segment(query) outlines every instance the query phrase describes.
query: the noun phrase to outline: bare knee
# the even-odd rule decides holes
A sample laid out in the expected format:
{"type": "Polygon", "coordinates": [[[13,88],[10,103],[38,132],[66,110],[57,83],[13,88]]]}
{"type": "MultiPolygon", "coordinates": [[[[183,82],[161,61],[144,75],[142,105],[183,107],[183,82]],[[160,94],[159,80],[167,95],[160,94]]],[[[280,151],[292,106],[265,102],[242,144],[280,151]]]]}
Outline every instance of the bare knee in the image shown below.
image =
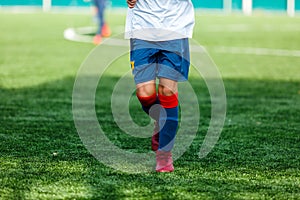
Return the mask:
{"type": "Polygon", "coordinates": [[[156,93],[156,89],[155,82],[149,82],[145,83],[137,84],[136,89],[136,95],[139,96],[148,97],[146,96],[151,96],[156,93]]]}
{"type": "Polygon", "coordinates": [[[158,92],[160,95],[169,96],[173,95],[173,94],[176,92],[172,90],[172,89],[162,85],[159,85],[158,92]]]}
{"type": "Polygon", "coordinates": [[[165,96],[171,96],[177,93],[178,91],[177,86],[177,82],[169,79],[164,78],[160,78],[159,86],[158,91],[159,94],[165,96]]]}

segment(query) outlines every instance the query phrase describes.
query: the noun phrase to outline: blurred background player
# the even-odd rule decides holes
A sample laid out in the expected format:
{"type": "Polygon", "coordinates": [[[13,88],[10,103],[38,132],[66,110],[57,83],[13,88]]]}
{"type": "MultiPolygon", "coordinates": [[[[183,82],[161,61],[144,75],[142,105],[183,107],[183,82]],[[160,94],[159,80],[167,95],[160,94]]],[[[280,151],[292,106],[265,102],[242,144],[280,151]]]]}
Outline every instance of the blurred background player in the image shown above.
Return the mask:
{"type": "Polygon", "coordinates": [[[155,120],[155,126],[154,133],[152,137],[152,148],[156,153],[156,172],[172,172],[174,169],[172,155],[171,151],[173,147],[178,126],[178,81],[187,81],[190,62],[189,46],[188,39],[192,37],[194,22],[194,9],[191,0],[126,0],[129,8],[127,13],[125,38],[130,39],[130,60],[136,86],[136,94],[142,106],[143,110],[155,120]],[[156,91],[156,78],[159,79],[158,91],[156,91]],[[158,103],[161,106],[153,106],[158,103]]]}
{"type": "Polygon", "coordinates": [[[111,35],[111,31],[109,27],[104,18],[106,3],[108,1],[104,0],[92,0],[94,1],[95,11],[97,18],[98,28],[95,36],[94,37],[93,41],[95,45],[97,45],[101,43],[102,39],[102,37],[108,37],[111,35]]]}

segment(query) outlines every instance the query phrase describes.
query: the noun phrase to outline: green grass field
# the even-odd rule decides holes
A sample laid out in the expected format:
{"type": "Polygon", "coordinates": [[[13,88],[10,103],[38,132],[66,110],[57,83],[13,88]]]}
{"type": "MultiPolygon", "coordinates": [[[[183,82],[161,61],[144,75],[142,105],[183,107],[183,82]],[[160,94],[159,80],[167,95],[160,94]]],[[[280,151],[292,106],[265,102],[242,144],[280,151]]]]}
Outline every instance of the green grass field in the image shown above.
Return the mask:
{"type": "MultiPolygon", "coordinates": [[[[74,124],[72,113],[72,91],[77,71],[85,58],[94,47],[93,44],[71,42],[63,39],[63,32],[66,28],[88,26],[92,24],[91,15],[63,13],[58,14],[48,13],[15,14],[1,11],[0,16],[0,124],[0,199],[230,199],[300,199],[300,38],[300,17],[292,18],[278,15],[274,16],[266,15],[247,17],[240,15],[197,15],[194,39],[206,47],[222,74],[227,96],[227,115],[224,128],[218,143],[209,155],[202,159],[197,156],[207,130],[210,118],[210,100],[207,89],[202,79],[192,73],[190,81],[198,95],[201,113],[201,120],[197,136],[190,147],[181,158],[175,161],[175,172],[168,174],[149,173],[129,174],[109,168],[94,158],[86,149],[79,137],[74,124]],[[250,47],[272,49],[271,53],[259,51],[255,53],[243,50],[250,47]],[[231,47],[242,50],[239,52],[229,52],[231,47]],[[226,47],[225,51],[220,51],[220,47],[226,47]],[[282,53],[281,49],[291,53],[282,53]]],[[[112,118],[109,106],[103,106],[97,103],[96,110],[98,119],[114,143],[123,149],[148,148],[149,140],[134,139],[130,140],[119,131],[112,118]]],[[[120,76],[119,71],[129,68],[128,57],[124,56],[112,65],[115,74],[107,74],[104,78],[107,87],[99,88],[98,92],[107,93],[107,99],[102,99],[109,105],[111,86],[120,76]]],[[[109,11],[108,20],[114,34],[123,32],[125,15],[119,12],[109,11]]],[[[146,116],[134,117],[138,124],[147,121],[146,116]]],[[[131,108],[137,112],[139,108],[137,104],[131,108]]]]}

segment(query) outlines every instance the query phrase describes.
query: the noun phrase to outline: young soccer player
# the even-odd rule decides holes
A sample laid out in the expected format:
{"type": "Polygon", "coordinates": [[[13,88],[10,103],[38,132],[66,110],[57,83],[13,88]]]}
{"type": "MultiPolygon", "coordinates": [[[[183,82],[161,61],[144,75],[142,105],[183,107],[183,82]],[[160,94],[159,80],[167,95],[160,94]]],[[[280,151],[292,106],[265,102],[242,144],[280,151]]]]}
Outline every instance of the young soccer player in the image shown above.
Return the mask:
{"type": "Polygon", "coordinates": [[[154,132],[152,139],[152,148],[156,153],[156,172],[172,172],[174,169],[171,151],[173,147],[178,125],[178,94],[177,83],[180,81],[186,81],[188,77],[189,65],[189,49],[188,38],[192,37],[194,22],[194,9],[191,0],[127,0],[128,8],[126,23],[126,32],[125,37],[130,39],[130,60],[136,86],[136,95],[140,102],[144,111],[156,120],[154,132]],[[160,112],[150,112],[156,103],[161,106],[160,112]],[[158,91],[156,91],[156,78],[159,79],[158,91]]]}
{"type": "Polygon", "coordinates": [[[101,43],[102,39],[102,37],[108,37],[111,35],[111,31],[109,27],[105,21],[104,19],[104,15],[106,0],[94,0],[94,4],[96,8],[97,17],[98,21],[98,27],[96,35],[94,37],[93,41],[95,45],[97,45],[101,43]]]}

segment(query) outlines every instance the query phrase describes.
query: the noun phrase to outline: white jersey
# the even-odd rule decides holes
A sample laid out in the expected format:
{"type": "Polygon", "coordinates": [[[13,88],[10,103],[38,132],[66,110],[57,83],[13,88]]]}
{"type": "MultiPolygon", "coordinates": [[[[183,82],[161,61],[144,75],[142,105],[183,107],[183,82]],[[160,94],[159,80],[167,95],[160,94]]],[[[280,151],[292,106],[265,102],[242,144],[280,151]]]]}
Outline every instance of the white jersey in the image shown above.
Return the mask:
{"type": "Polygon", "coordinates": [[[128,10],[126,21],[125,38],[133,38],[146,40],[151,41],[158,41],[178,39],[185,38],[191,38],[192,36],[194,24],[194,9],[191,0],[138,0],[134,8],[128,10]]]}

